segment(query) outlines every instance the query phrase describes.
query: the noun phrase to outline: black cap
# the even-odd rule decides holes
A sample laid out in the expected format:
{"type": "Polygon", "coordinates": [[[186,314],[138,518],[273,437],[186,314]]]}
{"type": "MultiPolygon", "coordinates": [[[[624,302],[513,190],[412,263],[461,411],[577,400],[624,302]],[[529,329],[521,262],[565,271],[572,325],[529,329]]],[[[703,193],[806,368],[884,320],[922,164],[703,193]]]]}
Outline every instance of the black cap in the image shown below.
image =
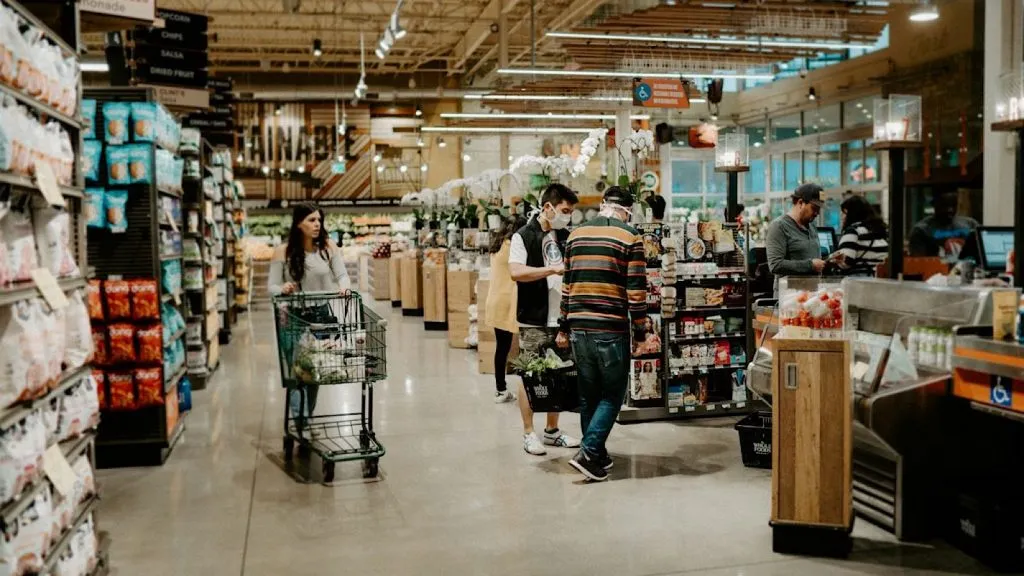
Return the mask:
{"type": "Polygon", "coordinates": [[[824,205],[824,190],[820,185],[812,183],[808,183],[802,185],[797,188],[792,196],[793,200],[802,200],[807,203],[810,203],[820,208],[824,205]]]}
{"type": "Polygon", "coordinates": [[[629,191],[618,186],[611,186],[604,192],[603,199],[604,202],[617,205],[626,208],[632,207],[634,202],[633,198],[629,191]]]}

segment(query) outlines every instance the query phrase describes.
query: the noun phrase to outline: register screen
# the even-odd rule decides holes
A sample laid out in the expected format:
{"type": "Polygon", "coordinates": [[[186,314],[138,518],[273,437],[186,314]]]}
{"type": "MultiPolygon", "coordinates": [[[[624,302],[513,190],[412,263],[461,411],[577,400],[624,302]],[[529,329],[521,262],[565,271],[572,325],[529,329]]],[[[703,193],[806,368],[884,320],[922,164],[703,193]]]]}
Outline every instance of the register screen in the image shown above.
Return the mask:
{"type": "Polygon", "coordinates": [[[986,268],[1000,271],[1005,270],[1008,253],[1013,247],[1014,240],[1012,231],[1002,230],[981,230],[979,234],[985,258],[986,268]]]}

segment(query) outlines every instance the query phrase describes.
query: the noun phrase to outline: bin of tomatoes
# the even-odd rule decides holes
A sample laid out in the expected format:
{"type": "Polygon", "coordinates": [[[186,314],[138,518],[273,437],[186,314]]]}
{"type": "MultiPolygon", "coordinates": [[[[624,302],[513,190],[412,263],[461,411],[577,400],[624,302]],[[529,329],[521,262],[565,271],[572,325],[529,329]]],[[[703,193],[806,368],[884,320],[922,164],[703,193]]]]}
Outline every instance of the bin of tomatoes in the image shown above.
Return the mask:
{"type": "Polygon", "coordinates": [[[842,289],[836,286],[821,286],[816,290],[801,290],[783,291],[780,301],[779,316],[783,335],[800,333],[811,338],[841,338],[844,326],[844,310],[842,289]],[[788,330],[789,327],[810,329],[809,335],[802,330],[788,330]]]}

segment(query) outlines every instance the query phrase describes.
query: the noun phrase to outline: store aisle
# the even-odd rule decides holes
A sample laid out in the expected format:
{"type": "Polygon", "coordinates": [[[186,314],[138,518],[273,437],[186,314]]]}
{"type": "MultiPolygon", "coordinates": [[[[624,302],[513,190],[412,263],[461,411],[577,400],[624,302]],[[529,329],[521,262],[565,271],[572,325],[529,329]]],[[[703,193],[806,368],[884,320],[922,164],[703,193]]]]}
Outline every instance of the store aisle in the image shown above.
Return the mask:
{"type": "MultiPolygon", "coordinates": [[[[377,430],[388,452],[381,462],[383,480],[365,483],[356,464],[338,465],[336,487],[297,481],[282,469],[281,424],[283,407],[270,313],[263,309],[242,317],[209,390],[196,393],[184,440],[162,468],[101,471],[104,498],[99,511],[101,528],[110,532],[115,575],[245,574],[250,576],[336,574],[662,575],[675,573],[753,576],[807,574],[932,574],[983,573],[975,563],[949,547],[899,547],[884,533],[859,520],[857,552],[850,562],[808,560],[772,554],[768,524],[770,473],[741,467],[733,421],[681,425],[658,423],[616,428],[609,446],[616,461],[609,483],[584,486],[566,463],[572,451],[555,449],[544,459],[523,454],[515,406],[492,404],[493,381],[476,373],[474,353],[448,348],[446,334],[424,332],[421,321],[389,312],[389,381],[377,388],[377,430]]],[[[319,460],[298,465],[298,475],[319,473],[319,460]]],[[[578,434],[578,422],[567,415],[564,428],[578,434]]]]}

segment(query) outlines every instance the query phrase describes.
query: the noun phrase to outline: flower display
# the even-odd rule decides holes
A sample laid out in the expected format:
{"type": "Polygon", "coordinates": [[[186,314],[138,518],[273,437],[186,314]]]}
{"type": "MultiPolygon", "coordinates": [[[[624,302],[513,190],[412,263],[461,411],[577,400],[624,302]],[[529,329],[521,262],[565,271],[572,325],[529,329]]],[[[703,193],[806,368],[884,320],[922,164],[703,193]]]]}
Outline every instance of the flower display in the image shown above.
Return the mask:
{"type": "Polygon", "coordinates": [[[576,177],[584,173],[592,157],[596,152],[601,142],[607,134],[608,130],[604,128],[599,128],[591,131],[581,145],[579,154],[571,171],[571,176],[576,177]]]}

